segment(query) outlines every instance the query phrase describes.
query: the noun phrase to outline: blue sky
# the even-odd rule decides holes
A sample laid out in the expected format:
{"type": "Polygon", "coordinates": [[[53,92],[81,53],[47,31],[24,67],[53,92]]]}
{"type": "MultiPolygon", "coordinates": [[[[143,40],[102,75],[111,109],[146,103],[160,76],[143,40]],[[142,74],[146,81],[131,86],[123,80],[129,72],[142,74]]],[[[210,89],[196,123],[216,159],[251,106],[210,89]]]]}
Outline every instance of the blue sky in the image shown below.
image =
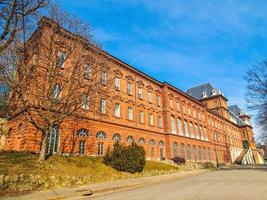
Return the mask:
{"type": "Polygon", "coordinates": [[[243,1],[235,0],[228,1],[210,0],[192,1],[172,0],[82,0],[77,1],[71,0],[62,0],[61,3],[63,8],[75,14],[84,21],[88,22],[91,26],[92,32],[96,40],[100,42],[104,50],[144,72],[161,81],[167,81],[184,91],[188,88],[203,83],[210,82],[219,89],[221,89],[229,100],[229,104],[239,104],[242,109],[246,109],[245,92],[245,82],[243,78],[247,70],[253,65],[267,57],[267,1],[243,1]]]}

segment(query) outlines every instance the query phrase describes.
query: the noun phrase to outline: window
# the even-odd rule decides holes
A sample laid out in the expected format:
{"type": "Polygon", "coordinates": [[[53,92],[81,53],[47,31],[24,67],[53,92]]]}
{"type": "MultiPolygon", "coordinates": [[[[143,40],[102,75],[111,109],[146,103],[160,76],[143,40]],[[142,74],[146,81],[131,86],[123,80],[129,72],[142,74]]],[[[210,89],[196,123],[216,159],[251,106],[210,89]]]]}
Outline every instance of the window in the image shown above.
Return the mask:
{"type": "Polygon", "coordinates": [[[115,115],[116,117],[120,117],[121,115],[121,108],[120,110],[121,107],[119,103],[115,103],[115,115]]]}
{"type": "Polygon", "coordinates": [[[106,139],[106,135],[105,132],[101,131],[96,134],[96,138],[101,140],[102,139],[106,139]]]}
{"type": "Polygon", "coordinates": [[[116,142],[120,142],[121,140],[121,135],[119,134],[114,134],[112,139],[116,142]]]}
{"type": "Polygon", "coordinates": [[[89,99],[88,95],[84,94],[82,94],[82,108],[86,110],[89,110],[89,99]]]}
{"type": "Polygon", "coordinates": [[[182,143],[180,146],[180,156],[183,158],[185,158],[185,145],[182,143]]]}
{"type": "Polygon", "coordinates": [[[83,77],[86,79],[90,79],[91,77],[91,66],[90,66],[87,64],[84,65],[83,77]]]}
{"type": "Polygon", "coordinates": [[[190,160],[192,159],[191,154],[191,147],[188,143],[187,148],[187,159],[190,160]]]}
{"type": "Polygon", "coordinates": [[[139,141],[139,142],[140,145],[144,145],[145,143],[145,139],[144,138],[140,138],[139,141]]]}
{"type": "Polygon", "coordinates": [[[190,121],[190,130],[189,128],[190,131],[189,132],[191,137],[194,138],[194,134],[193,131],[194,133],[193,129],[193,125],[190,121]]]}
{"type": "Polygon", "coordinates": [[[204,126],[204,140],[208,141],[206,140],[208,140],[207,134],[207,130],[204,126]]]}
{"type": "Polygon", "coordinates": [[[200,125],[199,130],[199,138],[202,139],[203,138],[202,133],[202,127],[200,125]]]}
{"type": "Polygon", "coordinates": [[[152,127],[154,124],[154,117],[152,113],[150,113],[149,116],[149,123],[152,127]]]}
{"type": "Polygon", "coordinates": [[[184,135],[187,136],[188,136],[188,130],[187,123],[188,122],[184,121],[184,135]]]}
{"type": "Polygon", "coordinates": [[[102,85],[106,85],[107,83],[107,73],[106,72],[102,72],[101,75],[101,83],[102,85]]]}
{"type": "Polygon", "coordinates": [[[82,137],[88,137],[89,135],[89,133],[87,129],[81,128],[83,129],[79,129],[77,132],[77,136],[82,137]]]}
{"type": "Polygon", "coordinates": [[[150,151],[151,155],[150,154],[151,158],[154,158],[155,154],[155,151],[154,147],[150,147],[150,151]]]}
{"type": "Polygon", "coordinates": [[[151,103],[152,103],[152,93],[150,92],[148,92],[147,96],[148,98],[148,102],[151,103]]]}
{"type": "Polygon", "coordinates": [[[54,155],[58,153],[59,142],[60,130],[58,125],[54,125],[50,128],[49,135],[47,141],[47,143],[46,154],[50,155],[54,155]]]}
{"type": "Polygon", "coordinates": [[[198,150],[198,158],[201,162],[202,158],[202,149],[199,145],[198,150]]]}
{"type": "Polygon", "coordinates": [[[104,152],[104,143],[103,142],[99,142],[98,145],[98,156],[103,156],[104,152]]]}
{"type": "Polygon", "coordinates": [[[127,85],[127,93],[128,95],[132,95],[132,86],[130,82],[128,80],[127,85]]]}
{"type": "Polygon", "coordinates": [[[180,111],[180,105],[177,101],[176,103],[176,107],[177,111],[180,111]]]}
{"type": "Polygon", "coordinates": [[[64,63],[66,59],[66,54],[62,52],[58,52],[57,58],[56,61],[56,66],[59,67],[64,67],[64,63]]]}
{"type": "Polygon", "coordinates": [[[162,117],[160,116],[158,116],[158,127],[161,128],[162,128],[162,117]]]}
{"type": "Polygon", "coordinates": [[[208,155],[208,159],[210,162],[211,158],[211,154],[209,146],[208,149],[208,153],[207,151],[208,155]]]}
{"type": "Polygon", "coordinates": [[[173,110],[173,101],[174,100],[170,99],[170,106],[173,110]]]}
{"type": "Polygon", "coordinates": [[[174,116],[171,115],[170,119],[171,127],[171,132],[172,134],[176,134],[175,120],[174,116]]]}
{"type": "Polygon", "coordinates": [[[194,118],[196,118],[196,111],[194,109],[193,114],[194,118]]]}
{"type": "Polygon", "coordinates": [[[132,136],[128,136],[127,139],[127,143],[131,144],[132,143],[134,142],[134,137],[132,136]]]}
{"type": "Polygon", "coordinates": [[[195,124],[195,135],[198,140],[199,138],[199,131],[198,126],[199,125],[195,124]]]}
{"type": "Polygon", "coordinates": [[[104,114],[106,113],[106,100],[102,99],[100,101],[100,112],[104,114]]]}
{"type": "Polygon", "coordinates": [[[140,123],[142,123],[143,125],[144,121],[144,111],[139,111],[139,115],[140,123]]]}
{"type": "Polygon", "coordinates": [[[160,96],[158,94],[156,98],[157,104],[157,106],[160,106],[161,102],[160,96]]]}
{"type": "Polygon", "coordinates": [[[178,134],[182,135],[182,128],[181,121],[178,117],[177,121],[178,129],[178,134]]]}
{"type": "Polygon", "coordinates": [[[206,147],[203,147],[203,160],[206,160],[206,147]]]}
{"type": "Polygon", "coordinates": [[[183,113],[186,114],[186,107],[184,106],[182,106],[183,110],[183,113]]]}
{"type": "Polygon", "coordinates": [[[195,145],[193,145],[193,158],[196,162],[197,158],[197,149],[195,145]]]}
{"type": "Polygon", "coordinates": [[[142,89],[143,88],[138,88],[138,98],[141,99],[143,98],[142,89]]]}
{"type": "Polygon", "coordinates": [[[85,153],[85,140],[81,140],[79,144],[79,155],[84,155],[85,153]]]}
{"type": "Polygon", "coordinates": [[[178,155],[178,147],[177,142],[174,142],[173,145],[173,157],[177,157],[178,155]]]}
{"type": "Polygon", "coordinates": [[[120,90],[120,78],[116,77],[115,80],[115,90],[120,90]]]}
{"type": "Polygon", "coordinates": [[[133,108],[132,107],[128,107],[128,120],[133,120],[133,108]]]}
{"type": "Polygon", "coordinates": [[[198,118],[200,121],[201,118],[200,113],[198,113],[198,118]]]}
{"type": "Polygon", "coordinates": [[[61,95],[62,87],[60,84],[56,84],[54,87],[52,96],[54,100],[59,100],[61,95]]]}
{"type": "Polygon", "coordinates": [[[191,110],[192,109],[188,108],[188,113],[191,117],[191,110]]]}

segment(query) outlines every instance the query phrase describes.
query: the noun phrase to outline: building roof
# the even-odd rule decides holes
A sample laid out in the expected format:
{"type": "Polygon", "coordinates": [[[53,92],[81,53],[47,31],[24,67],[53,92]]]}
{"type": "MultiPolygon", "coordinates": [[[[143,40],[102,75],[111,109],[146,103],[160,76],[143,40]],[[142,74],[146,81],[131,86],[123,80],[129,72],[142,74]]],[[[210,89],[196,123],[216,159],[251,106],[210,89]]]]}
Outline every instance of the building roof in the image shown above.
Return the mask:
{"type": "Polygon", "coordinates": [[[236,105],[230,105],[232,106],[228,106],[228,109],[234,113],[238,116],[239,116],[242,110],[236,105]]]}
{"type": "Polygon", "coordinates": [[[238,115],[233,112],[233,111],[229,109],[230,120],[234,122],[235,123],[240,126],[245,125],[244,121],[241,119],[240,119],[238,115]]]}
{"type": "Polygon", "coordinates": [[[223,97],[223,93],[221,93],[221,91],[213,86],[211,83],[206,83],[188,89],[186,92],[188,94],[196,99],[201,100],[199,99],[208,98],[217,95],[222,95],[223,97]]]}

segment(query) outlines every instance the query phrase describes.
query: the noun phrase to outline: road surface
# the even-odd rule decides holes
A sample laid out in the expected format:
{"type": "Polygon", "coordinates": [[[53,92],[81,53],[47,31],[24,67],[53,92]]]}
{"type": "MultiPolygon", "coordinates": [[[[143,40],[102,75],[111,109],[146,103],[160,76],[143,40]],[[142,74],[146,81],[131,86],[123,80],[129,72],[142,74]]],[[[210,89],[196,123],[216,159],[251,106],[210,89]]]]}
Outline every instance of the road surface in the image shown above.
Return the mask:
{"type": "Polygon", "coordinates": [[[99,200],[163,200],[267,200],[267,170],[243,170],[228,170],[216,171],[198,175],[184,178],[162,183],[140,187],[140,188],[129,189],[122,191],[117,191],[101,194],[93,194],[92,196],[82,197],[78,199],[99,200]]]}

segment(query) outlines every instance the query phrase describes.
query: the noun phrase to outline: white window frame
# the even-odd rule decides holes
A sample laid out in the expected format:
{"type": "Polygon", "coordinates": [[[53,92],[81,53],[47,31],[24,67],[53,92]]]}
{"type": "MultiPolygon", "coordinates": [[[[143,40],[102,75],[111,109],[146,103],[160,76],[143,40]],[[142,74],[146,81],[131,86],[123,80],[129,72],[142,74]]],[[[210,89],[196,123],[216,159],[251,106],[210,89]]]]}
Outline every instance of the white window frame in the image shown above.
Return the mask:
{"type": "Polygon", "coordinates": [[[115,117],[121,117],[121,105],[119,103],[115,103],[115,109],[114,113],[115,117]]]}
{"type": "Polygon", "coordinates": [[[127,93],[128,95],[132,95],[132,86],[131,82],[127,81],[127,93]]]}
{"type": "Polygon", "coordinates": [[[82,108],[86,110],[89,110],[89,96],[85,94],[82,94],[82,108]]]}
{"type": "Polygon", "coordinates": [[[143,93],[142,88],[139,87],[138,90],[138,97],[139,99],[143,99],[143,93]]]}
{"type": "Polygon", "coordinates": [[[152,126],[154,125],[154,116],[151,112],[149,115],[149,125],[152,126]]]}
{"type": "Polygon", "coordinates": [[[106,113],[106,100],[102,98],[100,101],[100,112],[104,114],[106,113]]]}
{"type": "Polygon", "coordinates": [[[102,72],[101,75],[101,84],[105,86],[106,84],[107,86],[107,73],[106,72],[102,72]]]}
{"type": "Polygon", "coordinates": [[[148,102],[151,103],[152,103],[152,93],[150,92],[147,93],[148,102]]]}
{"type": "Polygon", "coordinates": [[[115,82],[114,80],[115,84],[114,82],[115,86],[115,90],[120,90],[120,78],[119,77],[115,77],[115,82]]]}
{"type": "Polygon", "coordinates": [[[56,84],[54,87],[52,96],[54,100],[59,100],[61,96],[62,90],[62,86],[60,84],[56,84]]]}
{"type": "Polygon", "coordinates": [[[56,62],[56,66],[59,67],[64,68],[64,64],[67,56],[66,53],[65,53],[61,51],[59,51],[57,55],[56,62]]]}
{"type": "Polygon", "coordinates": [[[133,108],[132,107],[128,107],[128,120],[131,120],[132,122],[133,118],[133,108]]]}
{"type": "Polygon", "coordinates": [[[145,118],[144,115],[144,111],[139,111],[139,113],[140,123],[144,124],[145,123],[145,119],[144,121],[145,118]]]}

